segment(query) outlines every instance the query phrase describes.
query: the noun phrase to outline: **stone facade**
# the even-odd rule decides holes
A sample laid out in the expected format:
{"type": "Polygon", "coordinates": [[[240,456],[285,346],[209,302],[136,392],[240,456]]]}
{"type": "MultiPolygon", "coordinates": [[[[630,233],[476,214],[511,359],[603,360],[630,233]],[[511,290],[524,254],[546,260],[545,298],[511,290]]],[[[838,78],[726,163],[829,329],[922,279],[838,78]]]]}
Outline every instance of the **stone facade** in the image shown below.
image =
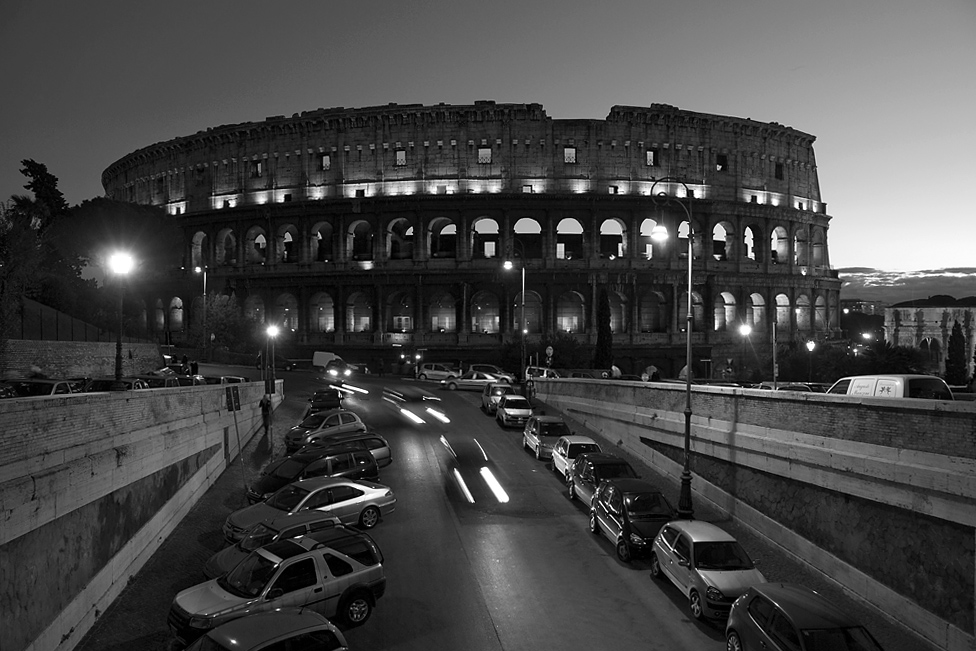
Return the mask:
{"type": "Polygon", "coordinates": [[[976,348],[976,296],[959,299],[948,296],[933,296],[926,299],[898,303],[885,309],[885,327],[887,340],[894,345],[917,348],[927,355],[931,372],[940,375],[945,375],[945,358],[954,323],[959,322],[965,341],[965,355],[971,379],[974,371],[974,352],[976,348]]]}
{"type": "Polygon", "coordinates": [[[560,331],[592,346],[596,338],[596,303],[601,289],[609,291],[615,352],[636,358],[650,347],[680,351],[686,336],[688,250],[694,260],[692,307],[696,346],[716,357],[731,356],[739,344],[738,324],[751,324],[757,338],[769,338],[775,322],[779,341],[830,337],[838,331],[840,282],[829,264],[827,234],[829,219],[820,191],[812,136],[780,124],[692,112],[657,104],[646,107],[613,106],[605,120],[552,120],[540,105],[480,102],[464,106],[395,105],[358,109],[322,109],[258,122],[217,127],[143,148],[112,164],[101,177],[109,198],[165,207],[185,232],[184,270],[165,286],[142,289],[147,329],[161,338],[183,332],[189,319],[200,318],[201,279],[211,290],[235,294],[248,315],[284,326],[297,346],[374,351],[393,346],[488,353],[526,329],[530,342],[560,331]],[[664,244],[651,239],[654,226],[665,226],[671,237],[664,244]],[[520,266],[525,278],[524,320],[518,274],[520,266]],[[505,259],[515,260],[515,274],[501,270],[505,259]],[[193,274],[194,267],[207,270],[206,280],[193,274]]]}

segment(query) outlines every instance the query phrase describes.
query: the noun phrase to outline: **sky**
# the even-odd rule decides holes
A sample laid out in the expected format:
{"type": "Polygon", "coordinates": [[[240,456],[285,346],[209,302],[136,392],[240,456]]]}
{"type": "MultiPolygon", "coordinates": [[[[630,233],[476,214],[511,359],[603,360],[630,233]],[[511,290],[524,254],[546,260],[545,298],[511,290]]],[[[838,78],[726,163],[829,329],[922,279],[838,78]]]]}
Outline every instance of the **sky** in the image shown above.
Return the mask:
{"type": "Polygon", "coordinates": [[[599,2],[518,0],[309,1],[171,0],[167,2],[0,0],[0,201],[26,192],[21,160],[45,163],[71,205],[102,195],[101,171],[139,148],[213,127],[324,108],[409,104],[470,104],[477,100],[541,104],[552,119],[604,119],[613,105],[669,104],[688,110],[783,124],[813,135],[822,197],[831,217],[827,247],[833,269],[860,267],[890,271],[964,269],[976,275],[976,208],[964,198],[976,187],[976,0],[603,0],[599,2]]]}

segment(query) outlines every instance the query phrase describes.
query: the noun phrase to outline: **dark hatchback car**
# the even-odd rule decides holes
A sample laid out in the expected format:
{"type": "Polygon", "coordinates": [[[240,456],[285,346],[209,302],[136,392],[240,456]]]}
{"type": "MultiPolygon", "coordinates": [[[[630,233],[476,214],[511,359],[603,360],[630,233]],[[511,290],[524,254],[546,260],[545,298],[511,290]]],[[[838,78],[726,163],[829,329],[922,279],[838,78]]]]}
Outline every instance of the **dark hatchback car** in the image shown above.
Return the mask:
{"type": "Polygon", "coordinates": [[[378,466],[372,454],[360,446],[335,446],[316,449],[311,451],[282,458],[272,463],[263,471],[262,476],[247,490],[247,500],[252,504],[262,501],[282,487],[296,481],[313,477],[339,477],[356,480],[364,479],[374,481],[379,479],[378,466]]]}
{"type": "Polygon", "coordinates": [[[867,630],[850,615],[813,590],[799,584],[781,583],[761,583],[751,587],[733,603],[726,626],[727,650],[732,651],[763,649],[770,651],[882,651],[882,647],[867,630]]]}
{"type": "Polygon", "coordinates": [[[620,478],[604,480],[597,489],[591,503],[589,528],[593,534],[605,534],[615,545],[617,557],[623,562],[630,562],[634,557],[643,556],[651,551],[654,539],[664,524],[674,518],[676,512],[659,489],[651,483],[641,479],[620,478]]]}
{"type": "Polygon", "coordinates": [[[303,418],[313,413],[341,407],[343,397],[341,391],[334,387],[329,387],[324,389],[316,390],[310,398],[303,418]]]}
{"type": "Polygon", "coordinates": [[[586,505],[590,505],[593,495],[601,482],[607,479],[622,478],[640,478],[627,461],[613,454],[602,453],[585,453],[576,457],[567,476],[567,483],[568,495],[571,500],[579,499],[586,505]]]}

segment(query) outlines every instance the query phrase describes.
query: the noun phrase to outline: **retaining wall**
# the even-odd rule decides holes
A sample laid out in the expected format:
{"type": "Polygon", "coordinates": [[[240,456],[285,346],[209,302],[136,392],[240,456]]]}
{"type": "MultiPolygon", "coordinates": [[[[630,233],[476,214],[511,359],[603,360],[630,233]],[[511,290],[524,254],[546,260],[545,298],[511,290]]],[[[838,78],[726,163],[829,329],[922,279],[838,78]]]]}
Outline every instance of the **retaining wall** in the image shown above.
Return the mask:
{"type": "MultiPolygon", "coordinates": [[[[868,399],[718,387],[692,388],[691,466],[696,499],[705,499],[833,579],[854,594],[948,651],[976,650],[976,407],[970,402],[868,399]]],[[[573,380],[539,381],[535,384],[537,396],[676,479],[682,473],[686,395],[684,384],[573,380]]]]}
{"type": "MultiPolygon", "coordinates": [[[[263,382],[1,400],[0,405],[0,648],[4,651],[66,651],[73,648],[184,516],[262,425],[259,404],[264,388],[263,382]],[[234,412],[227,410],[226,387],[238,387],[241,410],[234,412]]],[[[282,396],[279,382],[276,404],[282,396]]]]}

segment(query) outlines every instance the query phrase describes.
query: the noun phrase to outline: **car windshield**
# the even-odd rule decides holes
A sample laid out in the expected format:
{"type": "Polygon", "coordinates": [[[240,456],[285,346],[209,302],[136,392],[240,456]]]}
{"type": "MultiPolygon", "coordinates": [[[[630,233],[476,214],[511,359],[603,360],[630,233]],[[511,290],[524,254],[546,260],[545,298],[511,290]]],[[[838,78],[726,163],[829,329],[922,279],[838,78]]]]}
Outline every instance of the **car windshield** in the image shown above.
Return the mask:
{"type": "Polygon", "coordinates": [[[266,500],[266,504],[273,508],[285,511],[291,511],[311,492],[306,489],[297,486],[289,485],[279,490],[266,500]]]}
{"type": "Polygon", "coordinates": [[[612,464],[600,465],[598,468],[598,474],[600,479],[622,478],[636,478],[637,476],[631,467],[628,464],[622,463],[620,464],[612,464]]]}
{"type": "Polygon", "coordinates": [[[557,437],[572,434],[564,421],[557,421],[555,422],[539,422],[539,431],[542,436],[557,437]]]}
{"type": "Polygon", "coordinates": [[[274,466],[268,469],[267,474],[279,479],[291,480],[297,477],[304,468],[306,464],[289,457],[286,457],[279,462],[274,466]]]}
{"type": "Polygon", "coordinates": [[[301,422],[300,427],[307,428],[318,428],[323,423],[327,416],[325,413],[317,413],[308,416],[301,422]]]}
{"type": "Polygon", "coordinates": [[[695,544],[695,564],[697,568],[707,570],[724,570],[728,571],[752,569],[753,563],[741,545],[735,541],[722,541],[718,542],[704,542],[695,544]]]}
{"type": "Polygon", "coordinates": [[[514,393],[513,387],[508,386],[503,386],[499,387],[493,387],[492,394],[496,396],[501,396],[514,393]]]}
{"type": "Polygon", "coordinates": [[[573,459],[580,454],[591,452],[599,452],[601,451],[598,445],[594,443],[577,443],[575,444],[570,444],[567,451],[567,458],[573,459]]]}
{"type": "Polygon", "coordinates": [[[51,384],[30,382],[11,382],[10,384],[19,396],[24,397],[48,395],[52,394],[52,388],[51,384]]]}
{"type": "Polygon", "coordinates": [[[238,544],[241,550],[249,552],[253,551],[273,541],[278,532],[260,523],[252,528],[238,544]]]}
{"type": "Polygon", "coordinates": [[[531,409],[527,400],[523,398],[518,398],[510,397],[503,403],[505,407],[511,409],[531,409]]]}
{"type": "Polygon", "coordinates": [[[881,651],[881,647],[868,632],[864,627],[857,626],[853,627],[828,629],[806,629],[801,631],[804,641],[804,648],[810,651],[881,651]]]}
{"type": "Polygon", "coordinates": [[[626,508],[633,519],[653,518],[654,519],[664,516],[670,517],[673,511],[670,505],[661,493],[655,492],[645,492],[647,493],[626,494],[624,500],[626,508]]]}
{"type": "Polygon", "coordinates": [[[254,597],[260,594],[268,582],[274,575],[277,565],[258,553],[253,552],[222,578],[218,579],[218,584],[227,591],[242,597],[254,597]]]}

